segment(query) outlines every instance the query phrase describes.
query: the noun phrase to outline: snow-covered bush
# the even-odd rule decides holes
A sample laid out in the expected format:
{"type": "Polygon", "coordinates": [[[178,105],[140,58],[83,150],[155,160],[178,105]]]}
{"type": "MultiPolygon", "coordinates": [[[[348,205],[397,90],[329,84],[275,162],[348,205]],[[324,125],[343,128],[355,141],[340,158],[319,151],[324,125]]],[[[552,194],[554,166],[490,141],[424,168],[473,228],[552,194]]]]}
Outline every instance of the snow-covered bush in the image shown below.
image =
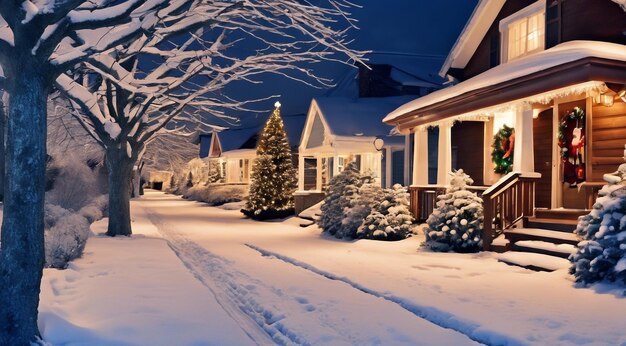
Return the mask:
{"type": "Polygon", "coordinates": [[[47,167],[48,190],[46,193],[46,202],[51,204],[60,206],[66,209],[76,211],[89,204],[93,199],[102,195],[106,189],[107,184],[106,179],[106,175],[101,163],[94,162],[83,155],[73,154],[66,152],[51,155],[47,167]]]}
{"type": "Polygon", "coordinates": [[[68,214],[58,220],[51,228],[47,229],[44,234],[45,238],[45,252],[46,266],[54,268],[65,268],[68,262],[80,256],[86,244],[87,239],[89,235],[89,222],[83,216],[76,214],[68,214]]]}
{"type": "Polygon", "coordinates": [[[183,198],[195,201],[203,202],[215,206],[227,203],[243,201],[248,195],[248,186],[244,184],[211,184],[206,186],[196,186],[189,189],[183,194],[183,198]]]}
{"type": "Polygon", "coordinates": [[[437,197],[436,207],[426,221],[428,225],[426,231],[426,241],[425,245],[436,251],[476,252],[480,250],[482,245],[483,206],[481,198],[475,193],[467,190],[467,186],[473,184],[473,180],[461,170],[452,173],[451,181],[444,194],[437,197]]]}
{"type": "Polygon", "coordinates": [[[45,258],[47,267],[56,268],[60,269],[65,268],[68,262],[81,256],[83,250],[90,232],[90,224],[102,218],[103,214],[106,210],[107,200],[107,196],[105,195],[95,199],[89,204],[76,213],[57,205],[49,204],[45,204],[44,216],[45,258]]]}
{"type": "Polygon", "coordinates": [[[382,194],[377,194],[383,199],[376,202],[372,207],[370,212],[362,223],[357,232],[357,237],[361,238],[381,240],[397,240],[404,239],[412,235],[412,226],[414,219],[409,209],[409,195],[407,191],[403,186],[396,184],[390,189],[385,189],[382,194]]]}
{"type": "MultiPolygon", "coordinates": [[[[344,216],[341,227],[334,236],[340,238],[346,238],[353,239],[357,238],[357,231],[362,224],[364,219],[371,213],[373,208],[376,208],[384,194],[383,190],[378,184],[366,183],[360,187],[356,193],[347,193],[351,196],[348,200],[349,206],[344,209],[344,216]]],[[[355,188],[355,185],[351,185],[346,188],[350,190],[355,188]]]]}
{"type": "Polygon", "coordinates": [[[219,162],[213,159],[204,159],[194,158],[185,165],[176,171],[174,173],[171,178],[168,192],[180,195],[184,195],[194,192],[189,191],[197,187],[202,187],[209,184],[219,183],[223,181],[223,178],[221,170],[219,166],[219,162]]]}
{"type": "MultiPolygon", "coordinates": [[[[319,226],[326,232],[339,238],[343,238],[344,236],[353,232],[342,222],[346,217],[347,213],[354,204],[353,200],[358,199],[358,192],[363,184],[372,182],[372,178],[368,175],[362,175],[359,171],[355,162],[350,162],[341,173],[331,179],[326,190],[326,196],[322,205],[320,218],[318,221],[319,226]]],[[[354,226],[350,222],[349,227],[354,226]]],[[[354,232],[357,232],[355,227],[354,232]]]]}
{"type": "Polygon", "coordinates": [[[587,284],[599,281],[617,282],[626,286],[626,162],[613,173],[604,175],[604,180],[608,183],[599,192],[599,196],[589,214],[579,218],[579,222],[575,232],[585,239],[578,244],[578,250],[569,257],[573,264],[569,272],[574,275],[577,282],[587,284]]]}

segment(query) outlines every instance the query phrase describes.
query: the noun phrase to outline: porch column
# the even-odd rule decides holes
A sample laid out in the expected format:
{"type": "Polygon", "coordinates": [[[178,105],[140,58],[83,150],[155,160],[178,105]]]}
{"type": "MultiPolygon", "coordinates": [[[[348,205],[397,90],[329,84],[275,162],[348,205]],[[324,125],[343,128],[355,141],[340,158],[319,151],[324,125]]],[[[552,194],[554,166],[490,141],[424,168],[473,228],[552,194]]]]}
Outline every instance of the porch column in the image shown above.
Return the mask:
{"type": "Polygon", "coordinates": [[[533,131],[533,109],[529,107],[522,107],[516,111],[515,126],[514,160],[513,163],[513,171],[518,172],[534,172],[534,154],[533,131]]]}
{"type": "Polygon", "coordinates": [[[411,171],[411,167],[410,142],[410,134],[406,134],[408,135],[405,135],[404,148],[404,163],[403,167],[404,171],[403,178],[404,176],[404,185],[406,186],[410,185],[411,181],[410,173],[411,171]]]}
{"type": "Polygon", "coordinates": [[[386,178],[384,182],[382,182],[382,185],[387,188],[390,188],[392,183],[392,165],[393,155],[392,148],[390,147],[386,147],[385,150],[385,154],[386,158],[385,162],[385,166],[384,168],[386,173],[385,178],[386,178]]]}
{"type": "Polygon", "coordinates": [[[448,185],[450,178],[449,174],[452,170],[451,149],[451,132],[452,122],[448,122],[439,125],[438,155],[438,163],[437,184],[442,185],[448,185]]]}
{"type": "Polygon", "coordinates": [[[412,185],[424,185],[428,184],[428,132],[427,128],[419,127],[415,129],[414,138],[414,151],[413,170],[412,185]]]}
{"type": "Polygon", "coordinates": [[[316,159],[317,159],[316,174],[316,190],[318,191],[322,191],[322,158],[318,156],[316,159]]]}
{"type": "Polygon", "coordinates": [[[305,165],[305,160],[304,156],[300,154],[298,157],[298,191],[304,191],[304,185],[305,165]]]}

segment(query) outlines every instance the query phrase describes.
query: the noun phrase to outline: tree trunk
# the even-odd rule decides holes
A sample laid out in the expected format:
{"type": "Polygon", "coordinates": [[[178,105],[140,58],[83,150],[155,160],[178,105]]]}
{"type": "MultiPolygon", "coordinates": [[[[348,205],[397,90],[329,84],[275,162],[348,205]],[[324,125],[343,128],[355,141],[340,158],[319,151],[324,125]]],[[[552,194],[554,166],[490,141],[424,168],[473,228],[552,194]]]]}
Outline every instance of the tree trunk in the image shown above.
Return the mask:
{"type": "Polygon", "coordinates": [[[108,236],[116,236],[121,235],[129,237],[132,233],[130,218],[130,200],[132,189],[132,178],[134,161],[128,157],[125,150],[121,150],[114,148],[110,148],[107,152],[108,183],[109,195],[109,221],[107,233],[108,236]]]}
{"type": "Polygon", "coordinates": [[[44,203],[46,140],[46,104],[49,83],[45,81],[43,74],[35,68],[25,65],[9,89],[9,112],[6,145],[6,161],[4,213],[1,236],[0,269],[0,345],[28,345],[39,335],[37,323],[40,286],[45,258],[44,251],[44,203]]]}
{"type": "Polygon", "coordinates": [[[4,92],[0,92],[0,201],[2,201],[4,197],[4,190],[5,156],[5,139],[6,117],[4,101],[4,92]]]}

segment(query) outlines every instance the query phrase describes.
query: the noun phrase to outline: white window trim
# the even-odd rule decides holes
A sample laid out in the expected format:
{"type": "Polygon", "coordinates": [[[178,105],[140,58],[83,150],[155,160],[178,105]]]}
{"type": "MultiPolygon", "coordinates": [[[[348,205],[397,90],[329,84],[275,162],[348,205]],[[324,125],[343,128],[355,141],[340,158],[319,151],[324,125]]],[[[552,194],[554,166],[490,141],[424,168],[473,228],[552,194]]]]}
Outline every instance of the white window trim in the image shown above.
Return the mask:
{"type": "MultiPolygon", "coordinates": [[[[546,4],[546,0],[538,0],[538,1],[507,17],[501,20],[499,24],[499,29],[501,40],[500,54],[501,58],[501,63],[505,63],[509,61],[508,56],[508,27],[513,23],[526,17],[529,17],[537,13],[543,12],[545,19],[546,4]]],[[[545,31],[544,33],[544,42],[545,40],[545,31]]],[[[545,22],[544,24],[544,32],[545,30],[545,22]]],[[[545,48],[545,41],[544,43],[544,50],[545,48]]]]}

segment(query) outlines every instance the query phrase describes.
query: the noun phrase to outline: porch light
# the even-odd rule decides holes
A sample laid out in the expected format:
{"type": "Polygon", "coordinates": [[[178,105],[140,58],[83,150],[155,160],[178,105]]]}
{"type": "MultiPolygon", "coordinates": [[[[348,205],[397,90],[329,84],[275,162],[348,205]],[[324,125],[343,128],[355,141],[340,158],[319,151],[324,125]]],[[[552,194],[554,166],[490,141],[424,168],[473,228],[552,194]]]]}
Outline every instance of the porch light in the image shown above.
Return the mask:
{"type": "Polygon", "coordinates": [[[373,143],[375,148],[377,151],[381,151],[384,145],[384,140],[382,138],[378,138],[378,136],[374,141],[373,143]]]}
{"type": "Polygon", "coordinates": [[[596,104],[600,104],[606,107],[612,107],[614,103],[614,96],[603,93],[599,94],[594,97],[594,103],[596,104]]]}

